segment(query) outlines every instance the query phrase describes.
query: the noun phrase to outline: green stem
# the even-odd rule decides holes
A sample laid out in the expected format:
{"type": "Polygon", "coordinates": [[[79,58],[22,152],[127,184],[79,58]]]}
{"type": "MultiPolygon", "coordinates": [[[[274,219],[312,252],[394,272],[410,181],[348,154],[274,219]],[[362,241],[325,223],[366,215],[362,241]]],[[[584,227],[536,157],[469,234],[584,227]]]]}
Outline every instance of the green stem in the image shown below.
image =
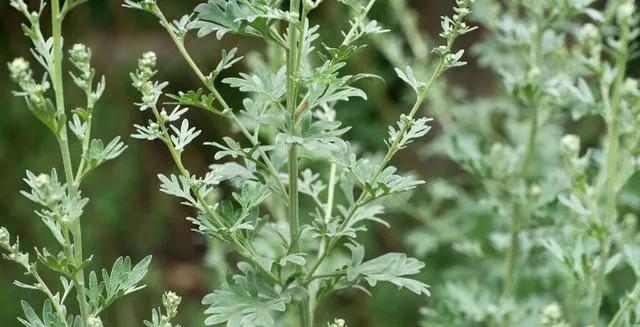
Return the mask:
{"type": "MultiPolygon", "coordinates": [[[[608,110],[607,121],[608,128],[607,137],[607,146],[606,177],[604,192],[605,202],[605,214],[604,218],[600,223],[604,226],[608,226],[615,223],[616,219],[618,167],[619,135],[619,114],[622,98],[622,89],[625,76],[626,67],[628,56],[628,46],[630,29],[629,24],[625,22],[620,28],[620,47],[616,57],[616,77],[611,88],[611,93],[610,102],[607,96],[608,92],[604,92],[608,110]]],[[[608,235],[603,235],[599,237],[600,249],[600,262],[597,270],[591,308],[591,324],[596,327],[599,321],[600,307],[602,302],[605,279],[605,271],[607,262],[609,258],[611,245],[608,235]]]]}
{"type": "MultiPolygon", "coordinates": [[[[52,0],[51,5],[51,16],[53,47],[53,71],[52,82],[55,94],[57,113],[63,125],[57,137],[61,152],[68,190],[71,197],[75,197],[78,191],[74,176],[70,155],[67,132],[67,125],[64,100],[63,81],[62,62],[63,58],[62,51],[62,19],[59,0],[52,0]]],[[[86,292],[84,282],[84,270],[82,267],[84,262],[82,250],[82,237],[80,221],[79,218],[72,223],[71,230],[73,236],[74,258],[74,262],[77,269],[74,273],[73,283],[77,291],[77,300],[79,305],[81,318],[85,326],[87,326],[90,313],[87,301],[86,292]]]]}
{"type": "MultiPolygon", "coordinates": [[[[519,246],[519,236],[522,226],[522,222],[528,218],[528,208],[524,208],[515,200],[511,222],[510,243],[507,253],[506,262],[506,271],[503,283],[503,292],[502,296],[506,298],[513,296],[516,284],[515,276],[516,272],[515,266],[517,261],[519,246]]],[[[539,96],[533,95],[529,102],[531,110],[529,133],[525,149],[519,169],[514,177],[518,180],[526,181],[527,173],[534,151],[539,122],[539,96]]],[[[544,32],[553,16],[551,18],[537,17],[536,22],[538,27],[535,36],[535,41],[532,46],[531,52],[532,61],[535,65],[533,68],[540,70],[542,65],[542,39],[544,32]]]]}
{"type": "Polygon", "coordinates": [[[45,294],[52,304],[60,322],[62,322],[63,326],[68,326],[66,319],[66,313],[62,308],[61,304],[57,298],[53,294],[49,288],[42,279],[36,269],[34,264],[33,268],[29,266],[25,267],[29,273],[33,276],[37,283],[38,288],[45,294]]]}
{"type": "MultiPolygon", "coordinates": [[[[298,87],[296,81],[296,76],[300,68],[302,61],[303,41],[305,36],[302,27],[306,19],[307,9],[303,4],[302,13],[297,25],[295,22],[290,22],[288,28],[288,34],[289,48],[287,54],[287,96],[286,105],[292,122],[291,131],[295,136],[299,133],[295,118],[297,106],[297,99],[298,87]],[[300,29],[300,35],[297,34],[300,29]]],[[[298,181],[299,168],[298,155],[298,148],[297,144],[290,144],[288,154],[289,201],[288,208],[288,218],[290,230],[290,252],[295,253],[299,253],[299,204],[298,181]]],[[[312,323],[309,305],[309,300],[304,300],[297,304],[299,319],[301,327],[310,327],[314,324],[312,323]]],[[[297,14],[301,13],[301,0],[290,0],[290,13],[297,14]]],[[[302,267],[297,267],[298,272],[302,273],[302,267]]]]}
{"type": "MultiPolygon", "coordinates": [[[[427,95],[431,89],[435,80],[444,72],[444,60],[441,59],[426,85],[418,95],[416,100],[408,116],[409,119],[413,119],[418,112],[425,100],[427,95]]],[[[382,162],[373,176],[370,184],[374,185],[382,172],[397,152],[403,135],[406,134],[409,128],[408,126],[404,126],[400,131],[398,136],[390,146],[382,162]]],[[[356,202],[350,209],[338,229],[338,234],[344,230],[349,224],[356,211],[370,200],[369,192],[363,191],[360,195],[356,202]]],[[[337,244],[341,238],[337,237],[330,239],[325,251],[322,251],[320,256],[316,261],[307,275],[307,281],[312,280],[315,272],[326,258],[328,253],[330,253],[337,244]]]]}
{"type": "MultiPolygon", "coordinates": [[[[526,213],[527,208],[523,208],[520,204],[514,202],[514,209],[511,222],[510,245],[507,251],[506,266],[506,272],[503,287],[503,297],[508,297],[512,296],[515,289],[515,266],[517,261],[519,245],[519,235],[521,228],[522,221],[529,215],[526,213]]],[[[532,108],[532,116],[530,120],[530,127],[528,139],[518,175],[517,176],[518,179],[525,179],[529,165],[534,151],[536,138],[538,129],[538,112],[537,103],[534,101],[532,108]]]]}
{"type": "Polygon", "coordinates": [[[170,24],[157,5],[154,12],[160,20],[162,26],[166,29],[180,53],[191,68],[198,78],[213,95],[222,106],[224,110],[224,114],[228,116],[239,128],[241,132],[250,142],[256,148],[269,171],[276,181],[284,197],[287,196],[285,187],[280,179],[277,171],[269,158],[263,150],[259,148],[259,140],[251,134],[237,116],[212,83],[202,72],[185,47],[183,42],[173,31],[170,27],[170,24]]]}
{"type": "MultiPolygon", "coordinates": [[[[181,176],[187,179],[191,179],[191,175],[185,167],[181,159],[181,155],[171,142],[169,132],[157,109],[158,108],[152,108],[153,113],[159,124],[162,135],[162,139],[167,147],[171,155],[173,160],[176,165],[181,176]]],[[[249,250],[234,237],[227,234],[228,238],[223,240],[230,244],[236,252],[245,259],[251,262],[275,283],[280,284],[280,279],[270,272],[262,268],[254,259],[258,255],[249,250]]],[[[213,218],[217,225],[222,228],[226,228],[222,218],[219,214],[208,205],[203,196],[200,189],[193,185],[189,186],[198,203],[200,203],[205,214],[209,217],[213,218]]]]}
{"type": "Polygon", "coordinates": [[[636,283],[636,285],[633,290],[628,296],[607,326],[610,327],[616,327],[626,312],[630,310],[633,305],[639,301],[640,295],[640,283],[636,283]]]}
{"type": "Polygon", "coordinates": [[[353,39],[357,30],[358,25],[362,24],[362,23],[366,18],[376,1],[377,0],[370,0],[366,6],[363,9],[360,14],[356,19],[356,21],[348,33],[343,42],[343,45],[347,45],[354,41],[353,40],[353,39]]]}

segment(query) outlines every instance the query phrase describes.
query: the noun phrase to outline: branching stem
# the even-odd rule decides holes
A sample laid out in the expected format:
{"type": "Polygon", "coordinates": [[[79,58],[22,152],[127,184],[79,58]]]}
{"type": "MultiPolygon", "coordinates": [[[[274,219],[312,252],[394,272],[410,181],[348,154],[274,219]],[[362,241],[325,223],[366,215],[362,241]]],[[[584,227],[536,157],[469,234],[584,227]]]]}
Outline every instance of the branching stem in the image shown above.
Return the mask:
{"type": "Polygon", "coordinates": [[[173,31],[170,24],[160,9],[156,6],[154,13],[159,17],[161,25],[166,29],[180,53],[199,79],[222,106],[224,110],[224,114],[228,116],[238,127],[243,135],[249,140],[253,147],[257,147],[261,158],[264,162],[270,173],[275,179],[282,194],[286,197],[287,194],[286,189],[280,178],[279,174],[273,165],[267,154],[259,147],[260,141],[252,134],[247,129],[232,109],[224,99],[209,79],[205,76],[186,49],[184,45],[184,41],[177,35],[173,31]]]}
{"type": "MultiPolygon", "coordinates": [[[[58,133],[57,138],[61,152],[67,185],[70,197],[77,197],[78,191],[74,176],[73,168],[70,155],[67,132],[67,124],[64,100],[63,78],[62,63],[63,58],[62,51],[62,34],[61,27],[63,19],[60,10],[60,0],[52,0],[51,5],[51,16],[53,47],[53,71],[52,82],[55,94],[56,106],[58,116],[63,125],[58,133]]],[[[77,298],[80,310],[81,318],[85,326],[87,326],[90,313],[86,295],[86,291],[84,283],[84,261],[82,247],[82,231],[79,217],[72,223],[71,230],[73,237],[73,249],[75,269],[73,280],[74,285],[77,291],[77,298]]]]}
{"type": "MultiPolygon", "coordinates": [[[[620,47],[617,52],[615,69],[616,73],[616,77],[611,86],[611,97],[608,91],[603,91],[606,111],[606,120],[608,129],[607,134],[607,157],[605,174],[606,178],[603,196],[605,200],[605,215],[599,223],[603,226],[608,226],[614,223],[617,217],[616,213],[618,188],[617,184],[618,180],[618,154],[620,142],[619,135],[619,116],[622,97],[622,89],[625,76],[627,60],[628,60],[630,27],[628,22],[623,22],[620,28],[620,47]]],[[[599,237],[600,254],[599,265],[597,269],[595,285],[592,294],[591,317],[591,325],[598,326],[600,309],[604,289],[606,264],[609,258],[611,244],[608,232],[603,232],[603,236],[599,237]]]]}

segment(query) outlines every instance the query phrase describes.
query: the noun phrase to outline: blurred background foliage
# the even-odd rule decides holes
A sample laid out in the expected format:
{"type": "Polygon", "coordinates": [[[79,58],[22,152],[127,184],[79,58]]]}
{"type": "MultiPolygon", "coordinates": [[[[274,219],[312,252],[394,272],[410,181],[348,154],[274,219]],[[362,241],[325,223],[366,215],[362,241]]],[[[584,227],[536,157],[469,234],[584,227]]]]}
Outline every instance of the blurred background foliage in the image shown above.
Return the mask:
{"type": "MultiPolygon", "coordinates": [[[[139,326],[159,300],[163,289],[174,290],[184,298],[180,319],[184,326],[201,326],[203,307],[200,303],[203,296],[220,282],[218,269],[223,261],[233,262],[234,258],[226,258],[224,249],[210,249],[206,241],[191,231],[191,226],[184,218],[193,213],[158,190],[157,173],[171,171],[171,161],[160,143],[141,142],[129,138],[134,123],[140,123],[145,118],[131,105],[138,96],[129,81],[129,72],[134,71],[138,55],[150,49],[159,57],[159,79],[171,81],[171,90],[189,89],[198,86],[198,82],[152,17],[121,8],[120,0],[94,0],[76,10],[67,20],[64,33],[66,48],[80,41],[93,49],[95,71],[107,77],[107,92],[95,112],[95,131],[98,137],[109,138],[119,135],[124,136],[129,147],[121,157],[102,168],[86,182],[84,192],[91,200],[83,220],[85,247],[93,256],[95,266],[106,266],[119,256],[130,256],[137,260],[151,253],[154,257],[147,288],[118,302],[105,320],[110,326],[139,326]]],[[[352,101],[338,110],[338,119],[353,127],[348,136],[366,152],[383,151],[386,128],[407,106],[411,96],[393,71],[394,65],[417,62],[404,62],[403,51],[417,55],[416,61],[428,68],[430,40],[440,30],[439,17],[450,13],[454,0],[407,0],[425,40],[422,48],[415,48],[416,44],[390,34],[373,41],[348,70],[379,74],[386,81],[368,80],[360,86],[369,94],[369,101],[352,101]]],[[[34,206],[18,192],[24,188],[22,178],[26,169],[38,172],[60,163],[58,150],[45,127],[36,121],[21,100],[10,95],[14,87],[9,81],[6,65],[0,65],[0,222],[21,239],[25,249],[35,246],[51,244],[53,240],[32,211],[34,206]]],[[[429,247],[446,231],[430,224],[438,212],[430,202],[429,206],[400,206],[387,217],[393,228],[371,226],[365,241],[369,253],[406,251],[427,261],[427,269],[422,279],[434,286],[441,283],[447,267],[460,265],[451,247],[429,247]]],[[[360,292],[352,291],[336,297],[320,311],[325,321],[337,317],[347,320],[350,326],[417,326],[420,319],[420,308],[428,305],[430,300],[388,287],[379,287],[370,297],[360,292]]],[[[490,96],[500,85],[499,80],[487,70],[478,67],[471,56],[466,56],[471,65],[447,73],[448,83],[439,85],[424,114],[436,117],[434,130],[425,143],[438,134],[454,109],[447,98],[490,96]]],[[[441,156],[419,155],[426,144],[417,144],[400,154],[394,163],[402,169],[412,171],[428,180],[456,181],[466,176],[457,165],[441,156]]],[[[186,42],[198,63],[205,68],[216,64],[221,49],[238,47],[251,64],[251,51],[263,50],[258,42],[229,35],[220,42],[211,36],[196,43],[192,38],[186,42]]],[[[6,62],[17,56],[26,56],[29,45],[20,30],[21,17],[4,2],[0,7],[0,62],[6,62]]],[[[17,300],[35,295],[10,285],[13,280],[21,278],[21,270],[3,261],[0,265],[0,326],[18,325],[13,318],[22,313],[17,300]]],[[[322,23],[321,36],[330,44],[339,38],[339,32],[347,27],[348,14],[337,1],[328,1],[311,18],[312,23],[322,23]]],[[[380,0],[371,15],[393,31],[411,27],[410,16],[399,15],[397,6],[405,0],[380,0]]],[[[225,120],[193,110],[192,119],[203,132],[201,139],[216,140],[232,132],[225,120]]],[[[485,234],[490,225],[491,212],[482,210],[475,199],[457,199],[460,217],[486,218],[484,232],[481,224],[476,233],[485,234]]],[[[165,13],[175,19],[191,11],[201,0],[160,1],[165,13]]],[[[204,172],[214,156],[207,148],[202,146],[185,154],[190,166],[204,172]]],[[[446,186],[438,182],[428,184],[417,191],[412,201],[424,201],[446,191],[446,186]]],[[[596,121],[582,123],[577,130],[581,135],[602,134],[602,124],[596,121]]],[[[460,48],[468,48],[484,34],[482,29],[461,39],[460,48]]],[[[238,92],[223,88],[226,97],[236,104],[242,101],[238,92]]],[[[76,90],[67,87],[68,98],[73,102],[76,90]]],[[[473,263],[463,262],[464,269],[470,269],[473,263]]],[[[220,196],[228,196],[222,188],[220,196]]]]}

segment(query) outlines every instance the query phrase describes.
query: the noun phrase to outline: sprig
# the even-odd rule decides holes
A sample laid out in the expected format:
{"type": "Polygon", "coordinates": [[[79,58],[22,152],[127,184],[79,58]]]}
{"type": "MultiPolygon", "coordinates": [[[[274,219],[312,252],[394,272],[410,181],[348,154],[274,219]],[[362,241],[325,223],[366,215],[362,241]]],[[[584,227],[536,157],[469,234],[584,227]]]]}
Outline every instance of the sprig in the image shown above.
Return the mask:
{"type": "Polygon", "coordinates": [[[356,11],[349,30],[343,33],[344,41],[337,47],[322,46],[318,51],[319,27],[311,25],[307,17],[322,1],[291,1],[287,11],[282,11],[278,1],[212,1],[197,6],[194,13],[171,25],[155,1],[126,1],[124,6],[149,12],[159,19],[183,57],[205,88],[169,96],[180,106],[201,108],[232,121],[250,143],[226,136],[220,141],[206,142],[216,149],[214,160],[231,160],[222,164],[216,164],[201,178],[188,171],[182,162],[182,152],[198,133],[184,117],[180,129],[160,113],[160,97],[167,84],[150,80],[155,73],[155,66],[141,61],[132,78],[134,85],[141,93],[140,111],[150,109],[153,115],[147,126],[136,125],[136,138],[163,141],[176,165],[179,175],[161,175],[161,191],[175,196],[196,209],[196,218],[190,218],[199,233],[225,242],[243,258],[239,268],[241,272],[229,278],[223,286],[206,297],[204,301],[208,306],[206,324],[224,323],[243,326],[264,326],[277,324],[277,314],[296,306],[301,326],[310,326],[314,324],[315,302],[323,296],[311,290],[319,289],[323,295],[366,282],[372,287],[378,282],[387,281],[422,295],[429,295],[427,284],[408,278],[422,270],[425,264],[401,254],[390,254],[364,262],[364,248],[354,243],[361,258],[343,270],[327,273],[331,268],[321,267],[326,257],[338,255],[336,246],[346,239],[354,242],[369,220],[387,224],[382,217],[384,210],[377,200],[413,189],[424,182],[409,176],[403,176],[389,164],[395,154],[429,131],[429,119],[416,117],[434,81],[447,69],[461,65],[462,52],[450,54],[453,42],[457,37],[473,30],[462,21],[468,14],[469,1],[459,1],[455,17],[444,20],[446,46],[439,51],[440,61],[429,80],[420,82],[410,73],[402,74],[419,95],[409,114],[402,115],[397,125],[389,128],[388,150],[383,160],[359,159],[344,138],[349,128],[335,120],[334,107],[357,98],[368,100],[367,94],[353,84],[371,74],[342,75],[341,71],[358,52],[367,37],[387,32],[377,21],[365,19],[376,2],[371,0],[361,7],[354,2],[345,3],[356,11]],[[248,119],[255,130],[251,133],[218,91],[216,82],[224,70],[237,62],[236,51],[223,52],[221,60],[210,74],[202,72],[184,46],[184,37],[190,28],[197,29],[200,37],[214,32],[219,39],[230,33],[263,39],[276,45],[286,61],[220,80],[246,95],[242,117],[248,119]],[[206,196],[226,180],[240,191],[233,193],[233,199],[207,203],[206,196]],[[315,170],[300,168],[306,164],[305,159],[330,163],[330,172],[327,185],[315,170]],[[282,227],[263,212],[267,202],[274,203],[287,213],[282,227]],[[300,193],[309,196],[314,203],[313,222],[307,225],[299,201],[300,193]],[[347,200],[345,205],[336,204],[337,184],[347,200]],[[260,139],[263,130],[273,131],[274,139],[260,139]],[[270,250],[256,245],[267,240],[270,250]],[[314,57],[320,58],[320,65],[316,65],[314,57]],[[323,196],[324,190],[328,192],[326,202],[323,196]],[[282,229],[288,227],[288,236],[282,229]],[[387,272],[388,267],[398,268],[387,272]]]}
{"type": "Polygon", "coordinates": [[[34,72],[29,62],[22,58],[15,59],[8,64],[10,75],[20,88],[14,95],[24,98],[30,111],[51,130],[59,144],[64,175],[59,177],[55,168],[48,174],[35,174],[28,170],[24,180],[30,189],[21,193],[42,208],[35,212],[57,241],[57,245],[46,248],[35,248],[35,257],[21,251],[18,239],[12,243],[9,233],[4,227],[0,227],[0,250],[4,253],[3,258],[21,265],[33,282],[14,281],[15,286],[44,293],[46,297],[41,314],[37,313],[31,304],[22,301],[24,317],[17,320],[25,326],[78,326],[95,327],[103,325],[100,314],[119,298],[144,288],[140,283],[147,271],[151,257],[147,257],[139,264],[132,268],[129,258],[117,260],[110,273],[103,269],[103,281],[98,283],[96,273],[89,274],[87,284],[85,270],[93,259],[84,257],[83,250],[81,218],[89,200],[83,197],[80,188],[83,180],[89,173],[102,164],[119,156],[127,148],[117,137],[106,145],[100,140],[91,138],[93,110],[105,91],[105,81],[104,77],[94,86],[95,71],[91,65],[92,52],[86,45],[76,44],[68,52],[74,71],[69,73],[73,82],[85,95],[85,104],[73,111],[72,120],[67,119],[69,113],[65,104],[63,60],[62,24],[67,14],[88,0],[67,0],[62,7],[59,0],[51,0],[51,37],[45,37],[40,26],[46,2],[41,0],[38,10],[32,12],[23,0],[11,0],[10,5],[25,16],[27,23],[22,25],[23,31],[33,44],[32,54],[46,72],[39,83],[34,79],[34,72]],[[44,282],[38,272],[38,266],[44,266],[60,276],[61,285],[56,288],[44,282]],[[81,153],[77,158],[78,166],[74,167],[69,144],[68,129],[72,132],[81,144],[81,153]],[[77,304],[68,303],[71,292],[75,293],[77,304]],[[53,89],[53,97],[48,93],[53,89]],[[79,312],[73,312],[76,307],[79,312]]]}

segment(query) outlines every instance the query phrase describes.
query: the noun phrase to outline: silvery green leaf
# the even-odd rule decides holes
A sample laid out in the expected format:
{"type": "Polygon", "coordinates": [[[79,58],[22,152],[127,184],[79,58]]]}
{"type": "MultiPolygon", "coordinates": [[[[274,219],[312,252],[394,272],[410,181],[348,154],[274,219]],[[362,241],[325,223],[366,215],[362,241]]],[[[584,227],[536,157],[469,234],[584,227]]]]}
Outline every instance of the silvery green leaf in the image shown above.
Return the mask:
{"type": "Polygon", "coordinates": [[[190,127],[187,119],[183,119],[180,129],[176,128],[175,126],[171,125],[171,129],[172,129],[175,135],[171,135],[171,140],[175,147],[176,151],[182,152],[186,146],[192,142],[195,138],[201,134],[201,131],[196,129],[195,127],[190,127]]]}
{"type": "Polygon", "coordinates": [[[389,282],[400,288],[406,288],[419,295],[423,294],[428,296],[430,295],[429,286],[419,281],[405,277],[405,276],[418,274],[424,268],[425,264],[416,259],[407,257],[406,254],[398,253],[389,253],[374,259],[368,261],[362,262],[364,254],[364,249],[361,245],[355,244],[347,244],[352,252],[352,258],[353,266],[347,267],[347,280],[354,281],[361,277],[371,286],[375,286],[379,282],[389,282]]]}
{"type": "Polygon", "coordinates": [[[222,51],[222,55],[221,59],[216,68],[214,71],[214,76],[217,76],[219,74],[223,71],[230,68],[231,67],[236,63],[243,59],[243,57],[236,57],[237,49],[238,48],[233,48],[233,49],[227,52],[224,48],[222,51]]]}
{"type": "Polygon", "coordinates": [[[395,68],[395,71],[399,78],[400,78],[406,83],[413,88],[416,93],[418,93],[425,87],[425,83],[417,80],[415,76],[411,67],[407,66],[404,71],[398,68],[395,68]]]}
{"type": "Polygon", "coordinates": [[[393,144],[397,144],[397,149],[404,149],[407,145],[411,144],[414,140],[424,136],[431,130],[431,126],[427,124],[434,119],[428,118],[424,118],[413,119],[403,114],[397,123],[398,129],[396,130],[393,126],[389,126],[388,138],[387,143],[390,147],[393,144]]]}
{"type": "Polygon", "coordinates": [[[270,195],[270,191],[264,185],[257,183],[246,183],[242,188],[241,193],[234,193],[233,198],[241,205],[242,209],[246,211],[251,210],[261,205],[262,202],[270,195]]]}
{"type": "Polygon", "coordinates": [[[152,12],[153,14],[152,8],[156,5],[156,1],[154,0],[125,0],[123,6],[123,7],[128,8],[146,11],[152,12]]]}
{"type": "Polygon", "coordinates": [[[57,205],[66,195],[66,187],[60,183],[55,169],[53,169],[49,175],[45,174],[36,175],[30,171],[26,172],[27,177],[23,181],[32,189],[28,192],[24,190],[20,193],[30,200],[43,206],[51,208],[57,205]]]}
{"type": "Polygon", "coordinates": [[[176,101],[169,103],[172,104],[188,107],[195,107],[209,111],[217,114],[222,115],[222,112],[218,110],[214,107],[215,98],[213,94],[204,94],[204,91],[201,89],[196,90],[198,91],[179,92],[178,95],[168,94],[168,97],[176,101]]]}
{"type": "Polygon", "coordinates": [[[316,198],[326,189],[326,185],[319,179],[321,175],[315,174],[310,169],[306,169],[302,171],[301,176],[298,181],[298,191],[316,198]]]}
{"type": "Polygon", "coordinates": [[[235,20],[242,17],[246,17],[249,13],[248,9],[242,7],[234,0],[230,1],[222,0],[212,0],[207,3],[200,4],[195,9],[198,19],[190,24],[190,29],[198,29],[198,36],[202,37],[215,32],[218,39],[222,39],[225,34],[229,32],[240,33],[245,32],[245,28],[243,28],[243,23],[235,20]]]}
{"type": "Polygon", "coordinates": [[[161,182],[160,191],[164,193],[178,197],[183,199],[187,201],[192,204],[194,204],[197,202],[192,195],[190,186],[189,181],[184,179],[182,176],[178,177],[174,175],[170,175],[170,177],[160,174],[158,174],[158,177],[161,182]]]}
{"type": "Polygon", "coordinates": [[[25,301],[21,301],[21,304],[26,320],[24,318],[18,317],[18,321],[25,327],[46,327],[40,318],[36,313],[34,309],[25,301]]]}
{"type": "Polygon", "coordinates": [[[275,7],[275,4],[232,0],[209,0],[208,3],[198,5],[195,9],[197,16],[197,20],[190,24],[189,29],[198,29],[198,36],[202,37],[215,32],[218,39],[221,39],[226,33],[232,33],[264,38],[273,40],[274,36],[270,26],[279,21],[289,22],[294,21],[295,17],[288,12],[283,11],[275,7]]]}
{"type": "Polygon", "coordinates": [[[87,167],[83,174],[83,175],[99,166],[105,162],[116,158],[124,152],[127,147],[124,143],[120,141],[120,137],[116,137],[105,146],[100,139],[94,139],[90,142],[88,150],[84,157],[87,161],[87,167]]]}
{"type": "Polygon", "coordinates": [[[143,126],[135,124],[134,126],[136,129],[136,133],[131,135],[131,137],[138,139],[151,140],[162,139],[162,134],[158,124],[156,122],[150,121],[148,126],[143,126]]]}
{"type": "Polygon", "coordinates": [[[286,90],[286,68],[282,67],[276,74],[274,74],[266,70],[260,70],[257,75],[252,75],[241,73],[239,78],[225,78],[222,82],[238,89],[243,92],[257,93],[263,95],[273,102],[280,102],[285,94],[286,90]]]}
{"type": "MultiPolygon", "coordinates": [[[[383,205],[373,205],[363,206],[357,209],[353,215],[351,219],[350,225],[353,226],[364,221],[372,221],[383,225],[389,228],[390,226],[387,222],[377,216],[384,214],[385,211],[383,205]]],[[[343,208],[339,208],[343,216],[346,217],[346,212],[343,208]]]]}
{"type": "Polygon", "coordinates": [[[110,273],[106,269],[102,269],[102,281],[96,289],[101,290],[104,285],[103,301],[100,302],[100,308],[103,309],[111,305],[115,300],[119,298],[137,291],[146,287],[146,285],[138,285],[147,273],[151,260],[151,256],[147,256],[132,268],[131,261],[129,257],[124,258],[120,257],[115,261],[110,273]]]}
{"type": "Polygon", "coordinates": [[[224,137],[223,140],[226,145],[221,144],[216,142],[208,142],[204,144],[211,145],[222,150],[217,152],[214,157],[215,160],[219,160],[228,156],[230,156],[235,159],[239,157],[245,157],[246,155],[245,151],[238,142],[233,139],[229,137],[224,137]]]}
{"type": "Polygon", "coordinates": [[[77,114],[74,114],[72,119],[73,120],[69,122],[69,127],[70,129],[79,140],[84,140],[85,135],[87,127],[87,126],[86,122],[82,122],[77,114]]]}
{"type": "Polygon", "coordinates": [[[300,266],[304,266],[306,262],[305,258],[306,254],[307,253],[293,253],[295,254],[290,254],[281,258],[280,259],[278,263],[280,266],[285,267],[289,263],[300,266]]]}
{"type": "Polygon", "coordinates": [[[204,297],[202,302],[210,307],[204,312],[207,317],[204,323],[208,326],[225,323],[229,326],[248,327],[267,327],[275,325],[274,315],[285,311],[286,307],[290,300],[287,296],[283,296],[264,280],[260,274],[252,267],[245,263],[240,263],[239,268],[242,273],[227,279],[224,285],[219,289],[204,297]]]}

